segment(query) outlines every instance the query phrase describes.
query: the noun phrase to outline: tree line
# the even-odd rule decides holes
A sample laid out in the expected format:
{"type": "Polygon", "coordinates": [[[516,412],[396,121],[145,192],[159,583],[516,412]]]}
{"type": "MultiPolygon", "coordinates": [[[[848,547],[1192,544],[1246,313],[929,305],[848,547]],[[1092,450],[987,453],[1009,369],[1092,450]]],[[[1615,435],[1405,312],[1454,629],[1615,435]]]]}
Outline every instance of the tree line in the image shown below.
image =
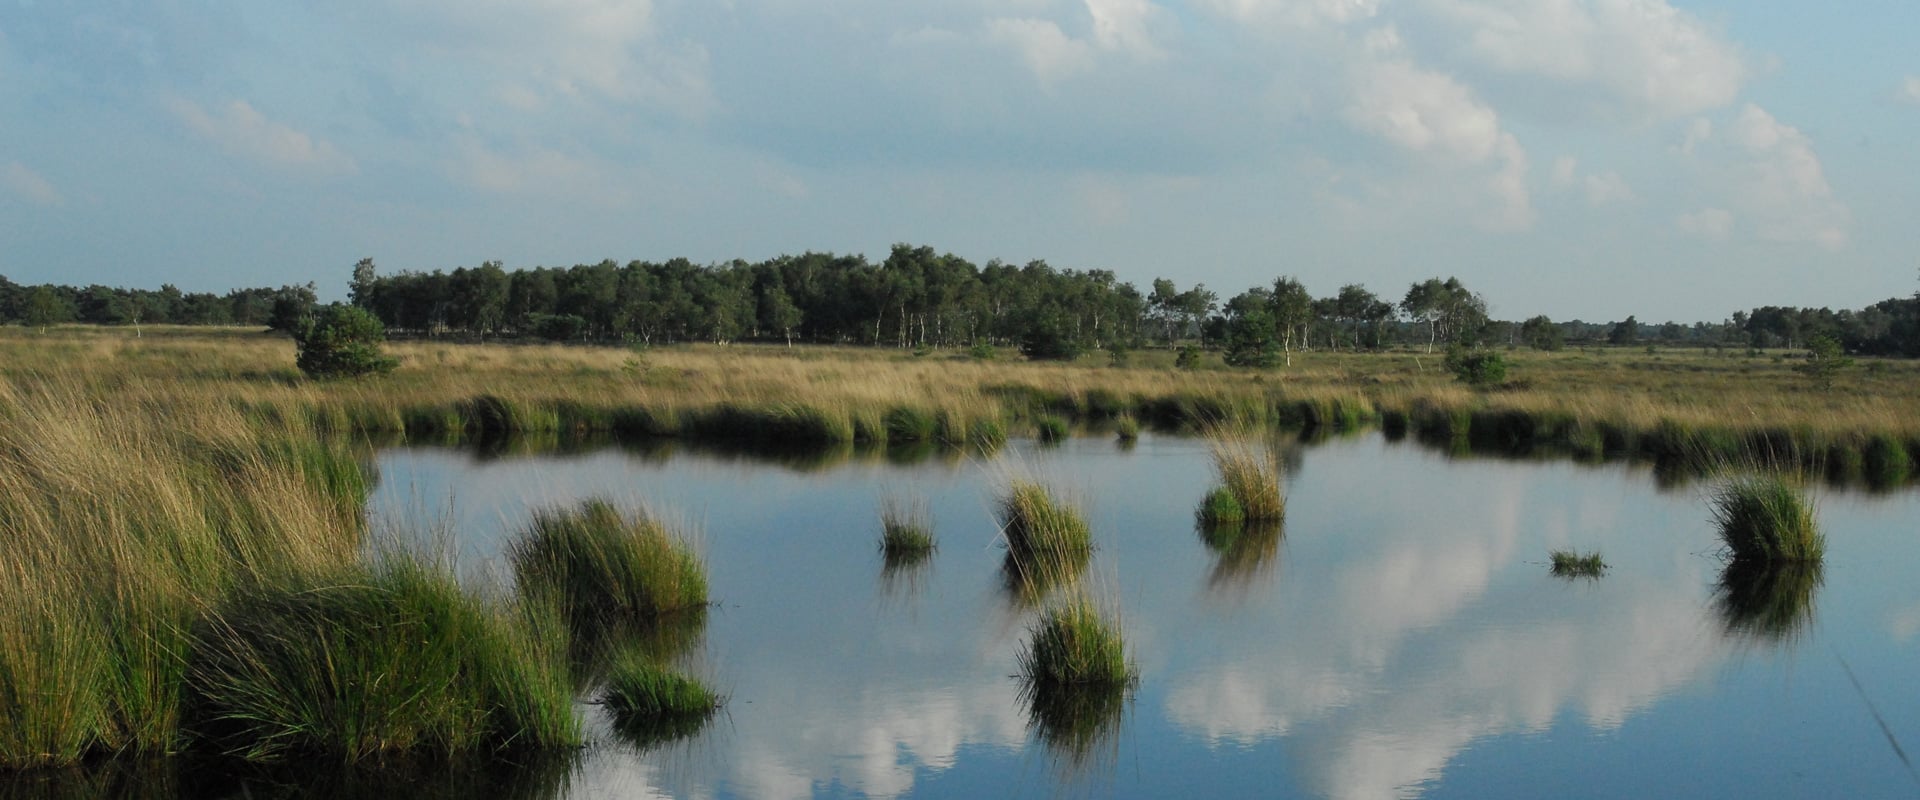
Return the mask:
{"type": "MultiPolygon", "coordinates": [[[[390,333],[404,336],[652,344],[749,341],[854,344],[908,348],[1015,347],[1035,358],[1071,358],[1096,347],[1115,350],[1192,343],[1224,350],[1231,364],[1283,363],[1299,350],[1370,350],[1399,345],[1432,350],[1452,345],[1556,348],[1572,345],[1657,343],[1710,347],[1802,347],[1815,337],[1832,338],[1856,353],[1920,356],[1920,297],[1891,299],[1857,311],[1768,306],[1738,313],[1718,323],[1556,322],[1542,315],[1519,321],[1493,320],[1482,296],[1452,277],[1413,282],[1400,296],[1381,295],[1356,282],[1315,298],[1297,278],[1283,277],[1224,299],[1201,283],[1185,287],[1162,277],[1143,292],[1106,270],[1058,269],[1038,259],[1019,266],[994,259],[981,266],[925,246],[899,244],[878,264],[861,255],[814,253],[702,265],[683,259],[508,269],[495,261],[447,270],[381,272],[370,258],[353,266],[349,302],[375,315],[390,333]]],[[[239,289],[224,294],[56,285],[22,286],[0,277],[0,321],[39,326],[74,321],[108,325],[173,324],[261,325],[292,332],[318,307],[313,285],[239,289]]]]}

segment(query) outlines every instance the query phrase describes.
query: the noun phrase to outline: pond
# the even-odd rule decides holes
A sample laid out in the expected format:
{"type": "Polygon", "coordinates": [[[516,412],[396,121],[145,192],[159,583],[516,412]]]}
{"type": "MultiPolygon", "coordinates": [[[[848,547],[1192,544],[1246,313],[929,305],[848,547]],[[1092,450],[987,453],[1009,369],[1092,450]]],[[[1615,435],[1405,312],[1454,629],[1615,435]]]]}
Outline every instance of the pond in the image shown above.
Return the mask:
{"type": "Polygon", "coordinates": [[[1288,456],[1286,525],[1277,535],[1217,548],[1196,532],[1192,510],[1214,480],[1204,441],[1152,436],[1131,447],[1087,436],[1054,447],[1017,442],[994,457],[794,464],[701,453],[598,452],[484,459],[453,449],[394,449],[382,453],[374,519],[431,521],[450,533],[465,565],[497,565],[503,545],[537,508],[599,497],[658,513],[692,531],[707,559],[717,606],[688,662],[729,696],[724,712],[695,736],[641,750],[604,734],[549,796],[810,797],[1163,796],[1444,797],[1533,796],[1913,796],[1920,781],[1902,749],[1920,742],[1920,584],[1909,570],[1920,563],[1920,497],[1815,490],[1829,553],[1823,574],[1775,585],[1725,585],[1703,485],[1661,489],[1647,467],[1455,458],[1369,434],[1296,449],[1288,456]],[[1086,575],[1095,595],[1116,609],[1142,678],[1124,707],[1074,731],[1032,724],[1014,660],[1036,611],[1006,586],[992,496],[1012,476],[1037,476],[1086,510],[1098,548],[1086,575]],[[941,546],[920,568],[888,569],[876,547],[881,502],[889,495],[926,499],[941,546]],[[1599,579],[1554,578],[1546,561],[1559,548],[1601,551],[1611,568],[1599,579]]]}
{"type": "Polygon", "coordinates": [[[1017,441],[991,457],[939,453],[877,458],[762,458],[681,447],[500,455],[445,448],[383,449],[369,515],[378,529],[437,532],[478,591],[505,584],[502,550],[536,510],[599,497],[669,519],[693,536],[709,565],[714,606],[680,658],[728,697],[722,712],[692,735],[642,745],[617,737],[597,706],[582,704],[592,745],[562,764],[455,766],[415,774],[295,769],[215,779],[179,763],[73,779],[0,782],[0,796],[251,797],[1166,797],[1880,797],[1920,795],[1920,778],[1903,747],[1920,746],[1920,536],[1920,493],[1813,489],[1829,552],[1822,572],[1755,579],[1726,575],[1702,484],[1680,485],[1644,466],[1461,458],[1372,434],[1288,447],[1284,528],[1227,541],[1196,531],[1193,509],[1215,481],[1205,441],[1150,435],[1131,447],[1090,435],[1050,446],[1017,441]],[[1083,578],[1096,598],[1115,610],[1142,677],[1125,701],[1067,719],[1035,711],[1014,673],[1037,604],[1008,586],[993,504],[996,490],[1020,475],[1040,479],[1086,511],[1097,548],[1083,578]],[[921,565],[888,565],[876,547],[886,497],[925,499],[941,544],[921,565]],[[1611,567],[1598,579],[1554,577],[1547,562],[1554,549],[1599,550],[1611,567]]]}

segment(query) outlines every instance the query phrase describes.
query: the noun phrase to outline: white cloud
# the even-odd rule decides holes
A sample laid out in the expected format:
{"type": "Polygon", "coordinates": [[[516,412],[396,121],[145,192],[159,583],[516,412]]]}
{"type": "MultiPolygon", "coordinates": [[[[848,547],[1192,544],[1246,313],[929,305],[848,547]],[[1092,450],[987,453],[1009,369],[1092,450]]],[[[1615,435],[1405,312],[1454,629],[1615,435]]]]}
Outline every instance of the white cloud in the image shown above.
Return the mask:
{"type": "Polygon", "coordinates": [[[382,35],[399,35],[401,45],[410,49],[400,57],[448,57],[466,64],[480,64],[500,72],[493,81],[536,91],[550,98],[600,99],[645,105],[688,118],[701,119],[716,107],[707,75],[709,55],[703,46],[665,39],[657,29],[651,0],[402,0],[390,4],[360,0],[347,10],[351,18],[382,35]]]}
{"type": "Polygon", "coordinates": [[[1042,84],[1049,85],[1069,76],[1090,70],[1094,63],[1092,48],[1085,43],[1067,36],[1056,23],[1046,20],[1026,18],[1012,19],[994,19],[987,24],[989,37],[1016,50],[1042,84]]]}
{"type": "Polygon", "coordinates": [[[1734,149],[1736,185],[1734,189],[1736,202],[1755,219],[1761,238],[1773,241],[1814,244],[1836,250],[1848,244],[1851,212],[1835,197],[1811,142],[1800,130],[1780,122],[1759,106],[1748,104],[1727,131],[1728,144],[1734,149]]]}
{"type": "Polygon", "coordinates": [[[1635,200],[1635,194],[1622,176],[1615,171],[1585,175],[1583,182],[1585,194],[1589,204],[1596,207],[1635,200]]]}
{"type": "Polygon", "coordinates": [[[1678,116],[1726,106],[1734,101],[1749,72],[1739,51],[1696,18],[1669,5],[1665,0],[1426,0],[1425,7],[1459,30],[1443,42],[1464,34],[1467,58],[1495,71],[1592,89],[1602,105],[1633,118],[1678,116]]]}
{"type": "Polygon", "coordinates": [[[1150,34],[1148,29],[1151,18],[1157,15],[1159,8],[1147,0],[1084,0],[1087,9],[1093,18],[1094,40],[1101,48],[1129,54],[1139,58],[1155,60],[1165,57],[1165,53],[1150,34]]]}
{"type": "Polygon", "coordinates": [[[1920,76],[1909,76],[1904,79],[1897,96],[1903,101],[1911,104],[1920,105],[1920,76]]]}
{"type": "MultiPolygon", "coordinates": [[[[1357,69],[1353,98],[1342,113],[1349,124],[1423,158],[1425,167],[1451,171],[1482,169],[1493,170],[1482,181],[1474,219],[1483,227],[1497,232],[1527,229],[1535,219],[1527,185],[1528,157],[1516,138],[1502,129],[1496,112],[1459,81],[1397,57],[1365,63],[1357,69]]],[[[1393,50],[1398,42],[1389,32],[1370,38],[1369,49],[1377,53],[1393,50]]]]}
{"type": "Polygon", "coordinates": [[[1717,208],[1705,208],[1692,212],[1682,213],[1676,220],[1676,227],[1685,233],[1714,241],[1723,241],[1730,237],[1734,221],[1734,215],[1725,209],[1717,208]]]}
{"type": "Polygon", "coordinates": [[[165,102],[169,110],[190,129],[232,154],[275,166],[286,167],[323,175],[341,175],[357,173],[357,165],[354,160],[331,144],[285,124],[268,119],[246,101],[234,100],[223,108],[210,111],[189,100],[173,96],[165,102]]]}
{"type": "Polygon", "coordinates": [[[1312,27],[1329,24],[1342,25],[1371,18],[1379,14],[1380,0],[1199,0],[1196,5],[1244,24],[1274,24],[1290,27],[1312,27]]]}
{"type": "Polygon", "coordinates": [[[4,169],[0,171],[0,184],[15,194],[28,201],[38,205],[56,207],[64,205],[65,201],[64,197],[52,183],[27,166],[16,161],[7,163],[4,169]]]}

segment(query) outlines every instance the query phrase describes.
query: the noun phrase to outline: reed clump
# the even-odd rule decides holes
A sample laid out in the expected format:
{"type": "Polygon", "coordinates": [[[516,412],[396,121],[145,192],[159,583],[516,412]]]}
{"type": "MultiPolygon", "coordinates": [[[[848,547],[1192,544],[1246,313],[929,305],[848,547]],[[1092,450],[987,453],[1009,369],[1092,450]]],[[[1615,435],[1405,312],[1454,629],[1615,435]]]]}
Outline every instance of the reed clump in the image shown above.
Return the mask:
{"type": "Polygon", "coordinates": [[[1551,574],[1557,577],[1570,578],[1597,578],[1602,576],[1609,567],[1600,553],[1596,551],[1583,553],[1576,550],[1556,550],[1551,553],[1551,574]]]}
{"type": "Polygon", "coordinates": [[[1057,603],[1046,610],[1029,632],[1028,644],[1017,656],[1022,676],[1040,691],[1089,687],[1129,687],[1137,678],[1137,669],[1128,657],[1122,635],[1117,625],[1109,620],[1093,602],[1082,594],[1057,603]]]}
{"type": "Polygon", "coordinates": [[[508,550],[522,597],[554,603],[579,628],[611,619],[654,616],[701,607],[707,603],[708,591],[705,563],[691,545],[660,522],[644,514],[628,517],[604,500],[593,499],[573,509],[548,509],[536,513],[532,522],[508,550]]]}
{"type": "Polygon", "coordinates": [[[1277,522],[1285,517],[1285,501],[1280,482],[1280,456],[1271,448],[1264,448],[1216,430],[1208,434],[1215,469],[1221,483],[1200,510],[1203,516],[1214,501],[1213,495],[1223,492],[1238,505],[1242,520],[1252,522],[1277,522]]]}
{"type": "Polygon", "coordinates": [[[882,499],[880,515],[882,521],[881,550],[890,559],[908,559],[915,555],[925,556],[937,547],[930,511],[924,499],[888,495],[882,499]]]}
{"type": "Polygon", "coordinates": [[[1795,484],[1780,475],[1767,473],[1735,476],[1722,481],[1711,496],[1714,517],[1721,538],[1734,562],[1757,564],[1816,563],[1823,559],[1825,541],[1815,522],[1812,507],[1795,484]]]}
{"type": "Polygon", "coordinates": [[[1069,424],[1065,419],[1059,416],[1050,414],[1041,416],[1035,420],[1037,439],[1044,443],[1055,443],[1065,440],[1070,434],[1069,424]]]}
{"type": "Polygon", "coordinates": [[[1224,487],[1216,487],[1205,496],[1196,512],[1196,517],[1199,524],[1205,528],[1216,528],[1224,526],[1237,526],[1247,520],[1246,511],[1232,491],[1224,487]]]}
{"type": "Polygon", "coordinates": [[[1130,442],[1139,439],[1140,425],[1138,419],[1130,413],[1121,413],[1115,420],[1115,430],[1117,438],[1124,442],[1130,442]]]}
{"type": "Polygon", "coordinates": [[[1015,481],[1008,487],[999,504],[1002,534],[1013,557],[1023,559],[1043,555],[1089,553],[1092,548],[1091,532],[1086,522],[1075,508],[1059,500],[1045,486],[1027,481],[1015,481]]]}

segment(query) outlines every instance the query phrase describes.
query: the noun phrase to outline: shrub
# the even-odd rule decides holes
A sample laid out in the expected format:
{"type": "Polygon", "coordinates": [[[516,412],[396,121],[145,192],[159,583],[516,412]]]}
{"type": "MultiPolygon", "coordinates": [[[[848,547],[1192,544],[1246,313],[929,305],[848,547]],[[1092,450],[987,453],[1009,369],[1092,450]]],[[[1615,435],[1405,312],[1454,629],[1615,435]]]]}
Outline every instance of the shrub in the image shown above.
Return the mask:
{"type": "Polygon", "coordinates": [[[1717,488],[1712,497],[1714,516],[1722,539],[1735,562],[1764,564],[1821,561],[1824,553],[1824,537],[1818,530],[1810,507],[1796,487],[1777,475],[1751,475],[1728,479],[1717,488]]]}
{"type": "Polygon", "coordinates": [[[997,357],[997,353],[996,349],[993,345],[985,343],[978,343],[971,346],[968,352],[970,357],[976,360],[983,361],[992,361],[997,357]]]}
{"type": "Polygon", "coordinates": [[[378,318],[362,308],[336,303],[321,308],[293,333],[297,349],[296,367],[309,376],[316,378],[347,378],[391,372],[397,365],[397,360],[381,355],[380,344],[384,339],[384,327],[378,318]]]}
{"type": "Polygon", "coordinates": [[[578,340],[582,337],[587,327],[587,320],[577,315],[569,314],[534,314],[529,319],[530,327],[537,337],[550,341],[561,342],[578,340]]]}
{"type": "Polygon", "coordinates": [[[1507,365],[1504,356],[1495,351],[1470,349],[1460,346],[1451,347],[1445,362],[1446,367],[1459,381],[1475,387],[1493,386],[1503,383],[1506,377],[1507,365]]]}
{"type": "Polygon", "coordinates": [[[1174,364],[1177,369],[1192,370],[1200,367],[1203,353],[1199,347],[1190,345],[1181,347],[1177,353],[1174,364]]]}

